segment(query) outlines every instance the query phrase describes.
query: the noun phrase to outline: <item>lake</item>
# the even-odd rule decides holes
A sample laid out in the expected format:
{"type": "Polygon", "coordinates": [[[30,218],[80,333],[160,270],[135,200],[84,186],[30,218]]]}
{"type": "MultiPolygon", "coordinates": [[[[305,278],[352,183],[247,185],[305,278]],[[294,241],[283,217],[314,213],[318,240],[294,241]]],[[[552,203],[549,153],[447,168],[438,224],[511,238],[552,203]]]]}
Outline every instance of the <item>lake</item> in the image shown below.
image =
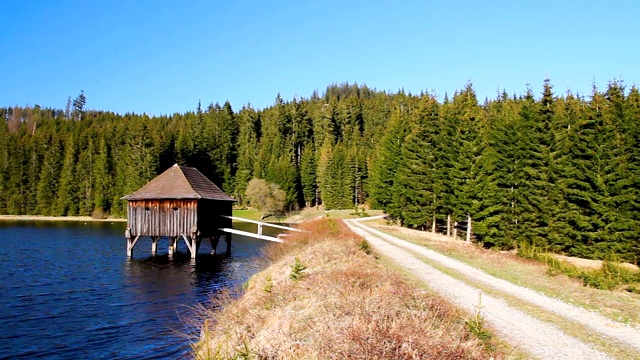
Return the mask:
{"type": "MultiPolygon", "coordinates": [[[[198,257],[195,262],[191,260],[184,242],[179,243],[178,252],[171,260],[167,255],[167,240],[159,241],[157,256],[151,257],[151,241],[142,237],[135,248],[131,260],[126,257],[125,223],[83,222],[40,222],[0,221],[0,358],[13,359],[32,358],[69,359],[172,359],[189,357],[189,339],[198,336],[198,327],[186,324],[193,319],[198,305],[211,306],[213,297],[223,289],[238,287],[259,270],[261,249],[267,244],[260,240],[233,235],[231,255],[208,255],[210,248],[209,241],[203,241],[198,257]]],[[[255,232],[255,224],[234,223],[235,228],[255,232]]],[[[221,239],[217,253],[224,254],[226,245],[221,239]]]]}

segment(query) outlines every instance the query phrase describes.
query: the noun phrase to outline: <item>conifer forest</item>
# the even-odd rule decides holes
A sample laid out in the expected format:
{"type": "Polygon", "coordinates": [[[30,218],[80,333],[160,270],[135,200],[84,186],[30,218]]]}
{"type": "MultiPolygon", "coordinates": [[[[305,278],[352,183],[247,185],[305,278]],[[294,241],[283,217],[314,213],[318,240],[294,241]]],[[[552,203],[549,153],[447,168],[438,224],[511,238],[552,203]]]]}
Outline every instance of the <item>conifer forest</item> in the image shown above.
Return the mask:
{"type": "Polygon", "coordinates": [[[321,94],[314,92],[310,97],[285,100],[279,94],[271,107],[256,110],[249,105],[234,110],[229,103],[194,106],[195,111],[159,116],[86,110],[91,98],[82,93],[64,109],[19,106],[0,108],[0,180],[0,214],[126,216],[126,201],[120,200],[175,163],[197,168],[241,204],[248,182],[255,177],[277,185],[285,192],[289,210],[322,204],[326,209],[344,209],[364,205],[383,210],[406,227],[441,232],[451,231],[447,224],[457,224],[462,234],[471,229],[472,240],[491,248],[510,249],[525,243],[563,254],[588,258],[615,257],[637,263],[640,256],[640,91],[614,80],[604,89],[593,88],[589,94],[557,93],[548,79],[537,89],[528,89],[522,94],[498,93],[494,99],[479,100],[471,84],[450,95],[393,93],[350,84],[331,85],[321,94]]]}

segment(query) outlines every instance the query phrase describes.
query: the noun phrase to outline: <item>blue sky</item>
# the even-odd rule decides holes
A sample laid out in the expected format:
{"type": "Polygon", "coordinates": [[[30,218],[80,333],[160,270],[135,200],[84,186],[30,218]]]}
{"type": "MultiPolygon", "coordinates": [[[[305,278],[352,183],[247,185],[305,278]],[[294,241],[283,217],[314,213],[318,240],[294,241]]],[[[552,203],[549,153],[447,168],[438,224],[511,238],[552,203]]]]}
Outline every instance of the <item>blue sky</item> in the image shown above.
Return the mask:
{"type": "Polygon", "coordinates": [[[568,90],[588,94],[594,81],[602,89],[611,79],[622,79],[627,86],[640,83],[640,1],[401,1],[181,1],[141,0],[137,1],[5,0],[0,2],[0,12],[3,16],[0,38],[0,106],[29,105],[64,108],[68,97],[74,98],[84,89],[88,108],[114,111],[119,113],[132,112],[156,115],[193,110],[200,99],[203,105],[229,100],[236,111],[249,102],[257,109],[272,105],[278,92],[288,101],[295,96],[308,97],[315,88],[322,92],[330,83],[355,82],[382,90],[396,91],[401,88],[416,93],[422,90],[436,93],[440,98],[472,81],[480,99],[494,98],[498,89],[521,95],[529,83],[536,94],[540,94],[544,78],[549,77],[557,94],[568,90]]]}

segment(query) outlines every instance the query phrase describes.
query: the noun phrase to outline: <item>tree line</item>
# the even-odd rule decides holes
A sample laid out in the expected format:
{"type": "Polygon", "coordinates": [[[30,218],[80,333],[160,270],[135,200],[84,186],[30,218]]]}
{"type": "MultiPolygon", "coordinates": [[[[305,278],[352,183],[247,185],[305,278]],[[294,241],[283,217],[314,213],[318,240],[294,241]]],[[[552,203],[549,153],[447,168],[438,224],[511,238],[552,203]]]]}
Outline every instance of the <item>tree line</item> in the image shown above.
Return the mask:
{"type": "Polygon", "coordinates": [[[330,209],[367,205],[385,210],[390,216],[408,227],[445,233],[453,230],[455,224],[484,246],[509,249],[524,243],[571,255],[594,258],[614,255],[635,262],[640,254],[639,233],[640,146],[639,142],[640,94],[636,87],[626,89],[622,82],[612,81],[603,92],[594,87],[588,96],[568,92],[557,96],[547,79],[538,97],[531,88],[521,95],[501,93],[480,103],[471,84],[443,99],[428,93],[385,92],[354,84],[331,85],[322,93],[286,101],[278,94],[272,106],[258,110],[247,104],[235,112],[229,103],[211,105],[181,114],[153,116],[86,110],[84,93],[64,110],[34,106],[0,108],[0,185],[0,213],[12,214],[126,216],[126,203],[120,199],[175,163],[195,167],[243,204],[245,191],[252,178],[279,185],[290,210],[321,204],[330,209]]]}

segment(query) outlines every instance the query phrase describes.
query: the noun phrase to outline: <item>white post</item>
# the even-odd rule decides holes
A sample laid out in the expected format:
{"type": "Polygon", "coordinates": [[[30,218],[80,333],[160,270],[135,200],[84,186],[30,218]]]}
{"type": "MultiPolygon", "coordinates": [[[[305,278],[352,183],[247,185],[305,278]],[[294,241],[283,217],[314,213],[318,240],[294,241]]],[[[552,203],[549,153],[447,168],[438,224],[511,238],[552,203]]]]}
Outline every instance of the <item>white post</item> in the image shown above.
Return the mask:
{"type": "Polygon", "coordinates": [[[436,216],[434,213],[433,217],[432,228],[431,232],[434,233],[436,232],[436,216]]]}
{"type": "Polygon", "coordinates": [[[472,224],[472,220],[470,215],[468,215],[467,230],[466,236],[466,240],[467,242],[471,242],[472,224]]]}
{"type": "Polygon", "coordinates": [[[447,237],[450,237],[451,235],[451,214],[448,214],[447,217],[447,228],[446,233],[447,237]]]}
{"type": "Polygon", "coordinates": [[[258,239],[261,239],[262,237],[262,224],[260,224],[262,223],[258,224],[258,239]]]}
{"type": "Polygon", "coordinates": [[[453,239],[456,240],[457,240],[457,229],[458,223],[456,222],[454,222],[453,235],[453,239]]]}

